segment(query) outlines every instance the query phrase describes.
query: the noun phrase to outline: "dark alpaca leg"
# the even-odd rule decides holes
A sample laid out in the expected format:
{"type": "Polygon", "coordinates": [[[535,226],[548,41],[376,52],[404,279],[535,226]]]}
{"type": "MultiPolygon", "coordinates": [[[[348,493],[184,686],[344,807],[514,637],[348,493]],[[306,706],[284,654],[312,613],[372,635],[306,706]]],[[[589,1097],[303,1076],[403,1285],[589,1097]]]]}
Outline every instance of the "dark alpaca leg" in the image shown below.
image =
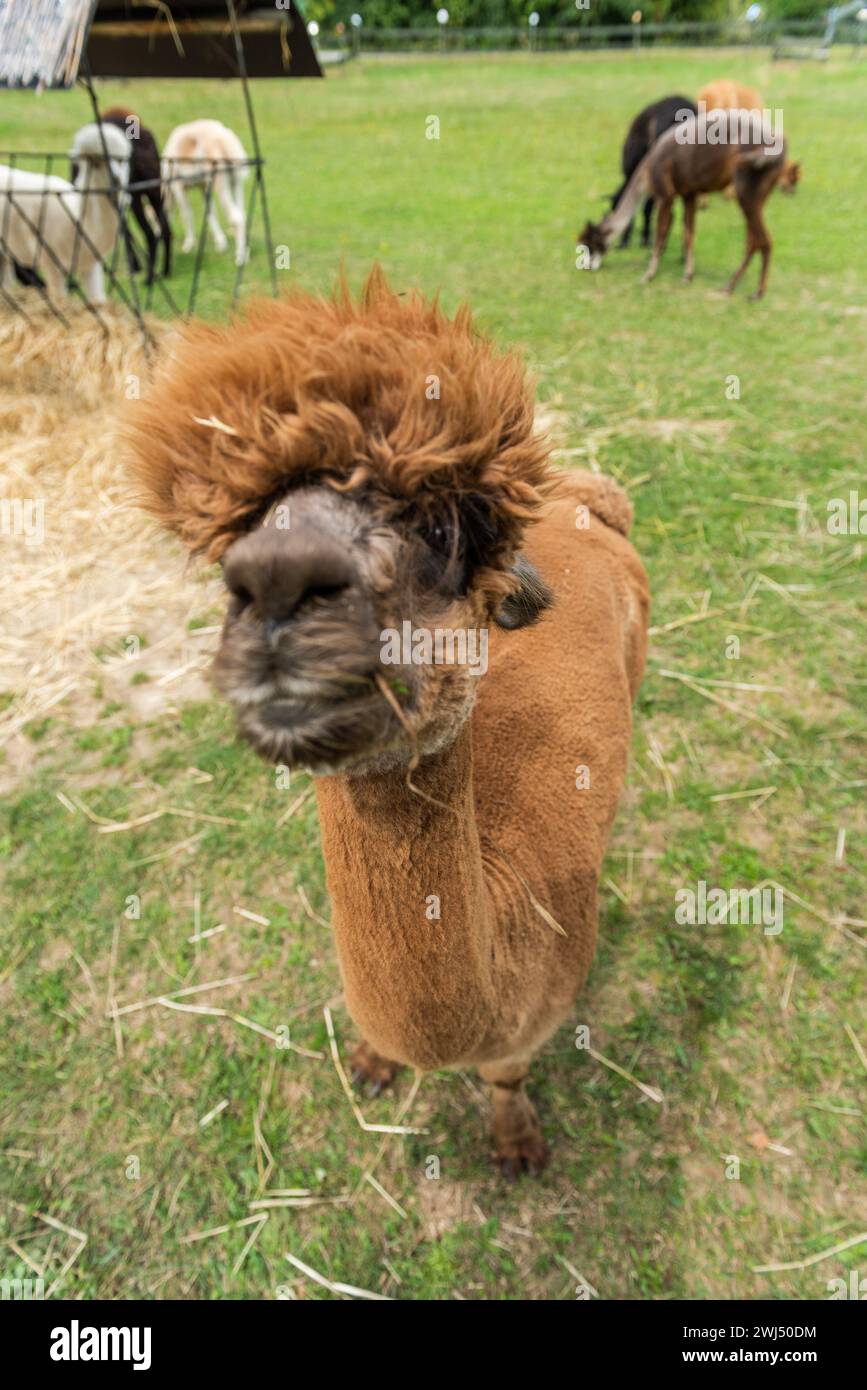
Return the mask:
{"type": "Polygon", "coordinates": [[[665,248],[672,221],[673,197],[666,196],[659,199],[658,207],[655,244],[648,267],[642,279],[642,283],[647,283],[653,279],[657,272],[660,260],[665,248]]]}
{"type": "Polygon", "coordinates": [[[141,266],[129,228],[126,218],[121,217],[120,232],[124,246],[129,274],[133,276],[139,273],[141,266]]]}
{"type": "Polygon", "coordinates": [[[44,280],[35,269],[20,264],[13,260],[13,269],[16,280],[23,286],[44,289],[45,285],[44,280]]]}
{"type": "Polygon", "coordinates": [[[358,1044],[349,1059],[349,1071],[352,1082],[356,1085],[368,1084],[368,1093],[373,1097],[377,1096],[381,1091],[391,1085],[400,1069],[400,1064],[382,1057],[367,1042],[362,1039],[358,1044]]]}
{"type": "Polygon", "coordinates": [[[146,212],[143,198],[141,193],[132,193],[130,200],[130,209],[144,236],[147,248],[147,271],[145,284],[149,286],[153,284],[158,241],[146,212]]]}
{"type": "Polygon", "coordinates": [[[549,1150],[543,1136],[535,1108],[524,1090],[524,1084],[529,1068],[528,1060],[512,1060],[482,1065],[478,1068],[482,1079],[489,1084],[494,1111],[493,1126],[495,1158],[503,1175],[511,1181],[525,1171],[532,1176],[539,1176],[549,1161],[549,1150]]]}
{"type": "Polygon", "coordinates": [[[149,199],[157,220],[160,231],[160,236],[163,246],[163,277],[168,278],[171,273],[171,249],[172,237],[170,223],[167,216],[163,199],[159,190],[150,190],[149,199]]]}
{"type": "Polygon", "coordinates": [[[630,243],[634,222],[634,218],[630,220],[625,229],[618,244],[618,249],[624,249],[628,247],[630,243]]]}
{"type": "Polygon", "coordinates": [[[687,284],[692,280],[694,273],[694,242],[696,207],[696,196],[692,194],[683,196],[684,216],[684,258],[685,262],[683,278],[687,284]]]}
{"type": "Polygon", "coordinates": [[[654,206],[654,199],[650,197],[645,200],[643,211],[643,225],[641,245],[646,248],[651,246],[651,224],[654,206]]]}

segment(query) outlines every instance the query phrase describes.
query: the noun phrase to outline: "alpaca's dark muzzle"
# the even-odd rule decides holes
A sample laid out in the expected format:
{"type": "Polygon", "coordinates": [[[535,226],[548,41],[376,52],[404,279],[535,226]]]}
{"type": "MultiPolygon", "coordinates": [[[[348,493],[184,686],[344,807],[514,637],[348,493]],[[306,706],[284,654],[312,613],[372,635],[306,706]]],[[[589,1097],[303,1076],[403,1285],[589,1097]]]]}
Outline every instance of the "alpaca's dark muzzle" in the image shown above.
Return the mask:
{"type": "Polygon", "coordinates": [[[268,760],[325,768],[339,765],[387,731],[393,716],[375,686],[380,664],[379,624],[355,559],[352,506],[329,489],[299,489],[271,509],[262,525],[237,540],[223,556],[223,573],[231,597],[214,669],[215,683],[236,710],[242,735],[268,760]]]}

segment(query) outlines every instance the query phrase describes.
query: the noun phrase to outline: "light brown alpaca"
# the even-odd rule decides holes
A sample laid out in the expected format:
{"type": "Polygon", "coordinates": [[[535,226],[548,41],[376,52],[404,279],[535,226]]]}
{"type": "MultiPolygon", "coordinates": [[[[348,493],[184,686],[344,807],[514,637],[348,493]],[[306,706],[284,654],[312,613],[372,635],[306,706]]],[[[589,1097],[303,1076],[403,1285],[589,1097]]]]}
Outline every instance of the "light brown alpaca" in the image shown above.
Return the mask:
{"type": "MultiPolygon", "coordinates": [[[[742,85],[728,79],[720,79],[704,86],[698,94],[698,104],[703,106],[707,112],[714,110],[730,110],[763,111],[763,99],[756,89],[742,85]]],[[[788,193],[793,192],[801,177],[801,165],[786,158],[784,164],[782,174],[778,185],[781,191],[788,193]]],[[[724,197],[733,199],[736,195],[731,182],[724,191],[724,197]]]]}
{"type": "Polygon", "coordinates": [[[698,102],[704,105],[707,111],[718,109],[762,110],[763,106],[762,96],[754,88],[742,85],[728,79],[718,79],[704,86],[698,93],[698,102]]]}
{"type": "Polygon", "coordinates": [[[358,304],[343,292],[327,302],[302,295],[257,305],[228,330],[197,326],[136,408],[130,428],[135,470],[147,507],[198,552],[221,560],[231,597],[216,668],[216,681],[236,709],[241,732],[265,758],[314,770],[336,942],[349,1010],[365,1037],[354,1057],[355,1074],[381,1085],[402,1062],[423,1069],[474,1065],[492,1088],[496,1155],[506,1174],[542,1170],[548,1152],[524,1084],[532,1056],[568,1015],[595,953],[598,874],[626,769],[633,697],[644,665],[648,596],[643,568],[626,537],[632,509],[613,481],[582,472],[555,478],[534,427],[533,400],[520,360],[477,335],[465,309],[453,320],[416,295],[396,296],[374,271],[358,304]],[[448,630],[490,635],[487,674],[475,674],[465,661],[386,664],[382,637],[407,622],[414,634],[448,630]]]}

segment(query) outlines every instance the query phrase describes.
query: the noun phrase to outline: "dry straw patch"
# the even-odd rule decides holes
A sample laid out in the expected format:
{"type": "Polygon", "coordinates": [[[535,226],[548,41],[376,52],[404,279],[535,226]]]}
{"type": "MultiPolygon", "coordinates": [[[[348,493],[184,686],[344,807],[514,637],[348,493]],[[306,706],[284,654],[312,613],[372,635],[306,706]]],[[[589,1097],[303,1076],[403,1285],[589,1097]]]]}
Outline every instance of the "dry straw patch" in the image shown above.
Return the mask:
{"type": "MultiPolygon", "coordinates": [[[[189,636],[187,624],[217,604],[218,584],[189,570],[182,552],[137,511],[117,440],[117,419],[127,397],[145,388],[149,369],[138,329],[125,314],[108,312],[112,332],[107,340],[89,313],[73,314],[68,328],[50,318],[0,318],[0,557],[2,561],[3,620],[0,624],[0,654],[6,699],[0,714],[0,745],[7,753],[7,770],[24,767],[22,727],[55,711],[61,703],[78,712],[92,707],[93,677],[98,676],[104,697],[135,694],[136,713],[149,714],[182,695],[203,693],[209,635],[189,636]],[[136,670],[146,670],[151,684],[130,687],[136,670]],[[133,637],[144,639],[137,654],[133,637]]],[[[150,325],[161,355],[170,344],[172,329],[155,322],[150,325]]]]}

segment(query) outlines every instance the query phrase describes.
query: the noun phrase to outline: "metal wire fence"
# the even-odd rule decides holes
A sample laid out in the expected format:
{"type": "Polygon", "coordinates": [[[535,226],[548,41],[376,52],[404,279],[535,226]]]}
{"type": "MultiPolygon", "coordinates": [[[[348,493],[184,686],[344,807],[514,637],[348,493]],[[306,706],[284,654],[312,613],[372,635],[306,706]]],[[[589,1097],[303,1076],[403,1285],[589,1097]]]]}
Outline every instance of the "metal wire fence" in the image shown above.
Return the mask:
{"type": "MultiPolygon", "coordinates": [[[[368,26],[343,35],[340,41],[351,54],[417,52],[451,54],[464,52],[505,51],[550,52],[616,48],[669,47],[764,47],[782,56],[787,48],[815,56],[822,49],[826,25],[824,17],[804,20],[761,20],[751,24],[745,20],[597,25],[580,23],[559,26],[467,27],[452,25],[409,28],[383,28],[368,26]]],[[[859,50],[864,43],[866,24],[853,18],[840,22],[833,39],[834,45],[850,45],[859,50]]]]}
{"type": "MultiPolygon", "coordinates": [[[[100,309],[106,299],[115,299],[138,317],[158,304],[174,316],[194,313],[201,277],[209,226],[216,211],[214,194],[221,176],[233,180],[233,188],[242,190],[252,171],[244,208],[243,254],[237,254],[231,280],[231,303],[240,295],[258,197],[262,191],[264,162],[260,157],[229,161],[184,159],[164,161],[164,177],[128,182],[70,182],[69,153],[56,151],[0,150],[0,303],[29,320],[29,311],[40,300],[52,316],[69,326],[64,310],[76,297],[108,333],[109,327],[100,309]],[[163,273],[158,268],[152,242],[163,240],[156,225],[146,237],[140,218],[153,217],[145,201],[161,200],[166,211],[179,193],[189,208],[187,193],[195,187],[202,193],[201,217],[194,231],[193,263],[184,303],[174,294],[165,271],[168,266],[167,248],[163,248],[163,273]],[[110,207],[108,241],[106,246],[105,219],[93,216],[102,198],[110,207]],[[139,221],[128,215],[137,202],[139,221]],[[148,269],[147,283],[139,284],[144,267],[148,269]]],[[[100,178],[107,179],[106,166],[100,166],[100,178]]]]}

